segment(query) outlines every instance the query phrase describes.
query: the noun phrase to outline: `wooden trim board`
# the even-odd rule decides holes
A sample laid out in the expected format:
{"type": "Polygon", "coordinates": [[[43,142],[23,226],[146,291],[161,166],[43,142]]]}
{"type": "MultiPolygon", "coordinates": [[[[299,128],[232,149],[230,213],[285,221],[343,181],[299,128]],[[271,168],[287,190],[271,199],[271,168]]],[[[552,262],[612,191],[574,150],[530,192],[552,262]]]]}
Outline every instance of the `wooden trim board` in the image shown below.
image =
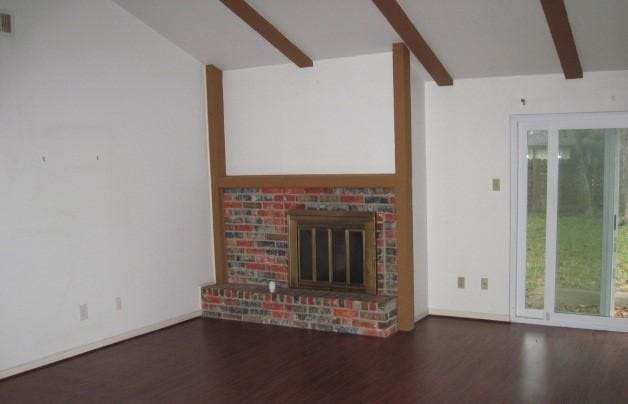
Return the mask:
{"type": "Polygon", "coordinates": [[[219,184],[220,180],[226,176],[224,121],[222,75],[222,71],[213,65],[207,65],[206,70],[207,104],[209,161],[211,184],[212,216],[214,249],[215,283],[227,283],[226,256],[224,234],[223,192],[219,184]]]}
{"type": "Polygon", "coordinates": [[[336,187],[393,187],[396,183],[396,178],[394,174],[358,174],[354,175],[259,175],[227,176],[219,179],[218,184],[221,188],[264,187],[323,187],[327,188],[336,187]]]}
{"type": "Polygon", "coordinates": [[[399,329],[403,331],[411,331],[414,327],[414,315],[413,228],[412,198],[411,110],[410,75],[410,63],[408,50],[403,43],[395,43],[393,47],[393,72],[394,106],[395,155],[396,177],[395,195],[397,202],[397,251],[398,293],[397,300],[399,329]]]}

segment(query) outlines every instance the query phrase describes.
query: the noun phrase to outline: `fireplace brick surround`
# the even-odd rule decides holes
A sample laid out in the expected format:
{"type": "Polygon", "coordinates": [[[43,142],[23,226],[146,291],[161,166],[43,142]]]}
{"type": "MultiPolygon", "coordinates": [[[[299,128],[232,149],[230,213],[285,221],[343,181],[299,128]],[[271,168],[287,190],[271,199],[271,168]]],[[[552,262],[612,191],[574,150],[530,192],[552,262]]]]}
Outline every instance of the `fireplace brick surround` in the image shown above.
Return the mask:
{"type": "Polygon", "coordinates": [[[224,224],[227,254],[228,278],[229,283],[265,285],[273,279],[280,287],[288,287],[288,228],[287,215],[289,210],[297,209],[312,210],[376,212],[377,274],[377,290],[380,295],[395,296],[397,291],[395,195],[391,189],[383,188],[229,188],[224,191],[224,224]]]}
{"type": "Polygon", "coordinates": [[[228,319],[383,337],[393,334],[397,329],[396,307],[397,283],[397,229],[396,200],[393,190],[388,188],[225,188],[223,192],[224,226],[228,284],[203,287],[202,294],[204,316],[228,319]],[[293,209],[323,211],[345,211],[374,212],[376,219],[377,296],[364,294],[288,289],[288,212],[293,209]],[[269,281],[276,281],[278,288],[275,294],[269,294],[267,286],[269,281]]]}

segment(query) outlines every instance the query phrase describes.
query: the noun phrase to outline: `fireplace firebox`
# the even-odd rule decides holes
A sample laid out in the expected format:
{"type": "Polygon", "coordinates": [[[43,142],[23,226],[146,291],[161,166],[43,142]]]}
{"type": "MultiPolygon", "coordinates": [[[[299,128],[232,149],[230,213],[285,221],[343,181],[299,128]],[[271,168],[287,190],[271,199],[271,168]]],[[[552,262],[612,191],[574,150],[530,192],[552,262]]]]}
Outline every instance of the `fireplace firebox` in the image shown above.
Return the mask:
{"type": "Polygon", "coordinates": [[[318,289],[359,292],[376,294],[376,253],[375,214],[371,212],[325,211],[293,210],[288,213],[289,259],[289,285],[293,288],[318,289]]]}

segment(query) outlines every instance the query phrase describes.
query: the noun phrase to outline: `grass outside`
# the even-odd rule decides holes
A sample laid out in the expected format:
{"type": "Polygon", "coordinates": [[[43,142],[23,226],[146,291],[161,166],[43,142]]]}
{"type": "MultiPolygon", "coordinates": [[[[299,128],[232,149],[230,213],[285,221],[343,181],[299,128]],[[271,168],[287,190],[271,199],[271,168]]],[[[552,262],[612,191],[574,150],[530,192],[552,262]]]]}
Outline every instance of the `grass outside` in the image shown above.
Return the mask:
{"type": "MultiPolygon", "coordinates": [[[[590,216],[566,216],[559,219],[558,227],[557,264],[557,288],[579,289],[596,291],[600,291],[600,280],[602,256],[602,219],[590,216]]],[[[544,282],[545,252],[545,217],[540,215],[529,215],[528,220],[526,292],[530,293],[543,288],[544,282]]],[[[616,286],[617,291],[628,291],[628,225],[619,226],[617,245],[616,286]]]]}

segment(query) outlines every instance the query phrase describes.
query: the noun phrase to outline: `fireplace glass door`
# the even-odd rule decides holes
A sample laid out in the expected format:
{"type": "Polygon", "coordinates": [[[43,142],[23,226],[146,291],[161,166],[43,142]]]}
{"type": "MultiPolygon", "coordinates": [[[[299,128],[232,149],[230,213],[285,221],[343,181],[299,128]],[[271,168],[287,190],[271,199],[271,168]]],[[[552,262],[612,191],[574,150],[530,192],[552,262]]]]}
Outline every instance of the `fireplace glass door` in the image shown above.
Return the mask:
{"type": "Polygon", "coordinates": [[[373,213],[353,212],[336,212],[296,211],[289,214],[290,287],[351,291],[374,293],[376,288],[375,269],[375,219],[373,213]]]}

